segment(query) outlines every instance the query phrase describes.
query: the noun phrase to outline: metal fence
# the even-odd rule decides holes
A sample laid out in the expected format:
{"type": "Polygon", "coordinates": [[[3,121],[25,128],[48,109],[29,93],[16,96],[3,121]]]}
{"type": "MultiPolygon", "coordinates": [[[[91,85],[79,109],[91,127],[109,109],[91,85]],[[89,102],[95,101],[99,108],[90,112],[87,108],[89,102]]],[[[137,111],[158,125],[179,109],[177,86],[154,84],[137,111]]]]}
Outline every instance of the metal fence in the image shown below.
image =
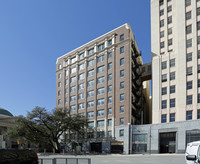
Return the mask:
{"type": "Polygon", "coordinates": [[[91,164],[91,159],[89,158],[39,158],[39,164],[91,164]]]}

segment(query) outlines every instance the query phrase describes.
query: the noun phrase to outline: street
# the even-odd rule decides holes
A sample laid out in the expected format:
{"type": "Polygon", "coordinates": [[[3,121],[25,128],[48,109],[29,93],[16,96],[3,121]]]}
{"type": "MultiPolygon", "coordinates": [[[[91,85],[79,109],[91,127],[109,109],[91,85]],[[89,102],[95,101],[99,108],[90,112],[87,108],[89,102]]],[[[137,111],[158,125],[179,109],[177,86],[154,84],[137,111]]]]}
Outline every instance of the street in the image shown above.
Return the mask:
{"type": "MultiPolygon", "coordinates": [[[[41,157],[50,158],[87,158],[91,158],[92,164],[162,164],[185,164],[184,154],[162,154],[144,155],[137,155],[133,154],[135,155],[96,155],[78,156],[59,155],[57,156],[39,156],[39,160],[41,157]]],[[[81,163],[82,162],[78,163],[81,164],[81,163]]],[[[85,162],[83,163],[85,164],[85,162]]]]}

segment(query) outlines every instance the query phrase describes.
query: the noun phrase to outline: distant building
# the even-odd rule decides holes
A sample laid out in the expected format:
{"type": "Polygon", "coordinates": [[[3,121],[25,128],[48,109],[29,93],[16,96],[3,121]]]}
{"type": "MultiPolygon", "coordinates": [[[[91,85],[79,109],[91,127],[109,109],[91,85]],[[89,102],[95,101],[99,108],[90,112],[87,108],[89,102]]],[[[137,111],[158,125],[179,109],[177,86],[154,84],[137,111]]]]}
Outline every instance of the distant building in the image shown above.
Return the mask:
{"type": "Polygon", "coordinates": [[[67,107],[71,112],[71,114],[80,114],[86,116],[89,120],[88,126],[94,128],[96,132],[88,132],[85,138],[89,138],[89,141],[81,143],[83,148],[91,152],[121,152],[130,153],[129,143],[131,138],[130,129],[131,125],[148,123],[152,119],[145,116],[151,113],[151,104],[149,101],[149,96],[145,95],[145,93],[149,93],[149,82],[144,82],[143,86],[141,77],[142,73],[142,61],[141,54],[137,46],[133,33],[129,24],[125,24],[99,37],[58,58],[56,65],[56,107],[67,107]]]}

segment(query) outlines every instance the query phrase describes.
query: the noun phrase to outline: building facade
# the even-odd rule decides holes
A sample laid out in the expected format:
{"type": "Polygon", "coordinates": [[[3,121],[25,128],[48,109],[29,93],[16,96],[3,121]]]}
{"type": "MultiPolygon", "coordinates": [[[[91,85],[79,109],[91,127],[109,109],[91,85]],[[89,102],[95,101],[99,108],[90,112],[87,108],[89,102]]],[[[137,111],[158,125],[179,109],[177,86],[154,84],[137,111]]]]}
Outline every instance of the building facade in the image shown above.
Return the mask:
{"type": "MultiPolygon", "coordinates": [[[[126,134],[131,124],[141,124],[144,120],[144,115],[143,96],[141,76],[142,71],[141,69],[142,63],[141,54],[137,46],[133,33],[129,24],[125,24],[109,32],[58,58],[56,65],[56,107],[67,107],[71,112],[71,114],[79,114],[83,115],[89,119],[88,127],[92,128],[96,131],[90,132],[89,130],[85,137],[91,140],[87,141],[83,147],[91,152],[95,151],[102,152],[115,152],[119,151],[129,153],[129,138],[130,134],[126,134]]],[[[149,85],[146,85],[146,89],[148,90],[149,85]]]]}

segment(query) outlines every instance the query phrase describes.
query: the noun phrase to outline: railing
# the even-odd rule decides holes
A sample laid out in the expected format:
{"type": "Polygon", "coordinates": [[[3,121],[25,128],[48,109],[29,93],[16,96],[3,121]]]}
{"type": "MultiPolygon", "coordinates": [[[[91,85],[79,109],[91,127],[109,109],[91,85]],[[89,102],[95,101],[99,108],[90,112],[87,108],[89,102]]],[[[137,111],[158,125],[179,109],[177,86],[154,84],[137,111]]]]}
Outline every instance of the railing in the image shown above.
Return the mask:
{"type": "Polygon", "coordinates": [[[39,164],[91,164],[91,159],[89,158],[39,158],[39,164]]]}

